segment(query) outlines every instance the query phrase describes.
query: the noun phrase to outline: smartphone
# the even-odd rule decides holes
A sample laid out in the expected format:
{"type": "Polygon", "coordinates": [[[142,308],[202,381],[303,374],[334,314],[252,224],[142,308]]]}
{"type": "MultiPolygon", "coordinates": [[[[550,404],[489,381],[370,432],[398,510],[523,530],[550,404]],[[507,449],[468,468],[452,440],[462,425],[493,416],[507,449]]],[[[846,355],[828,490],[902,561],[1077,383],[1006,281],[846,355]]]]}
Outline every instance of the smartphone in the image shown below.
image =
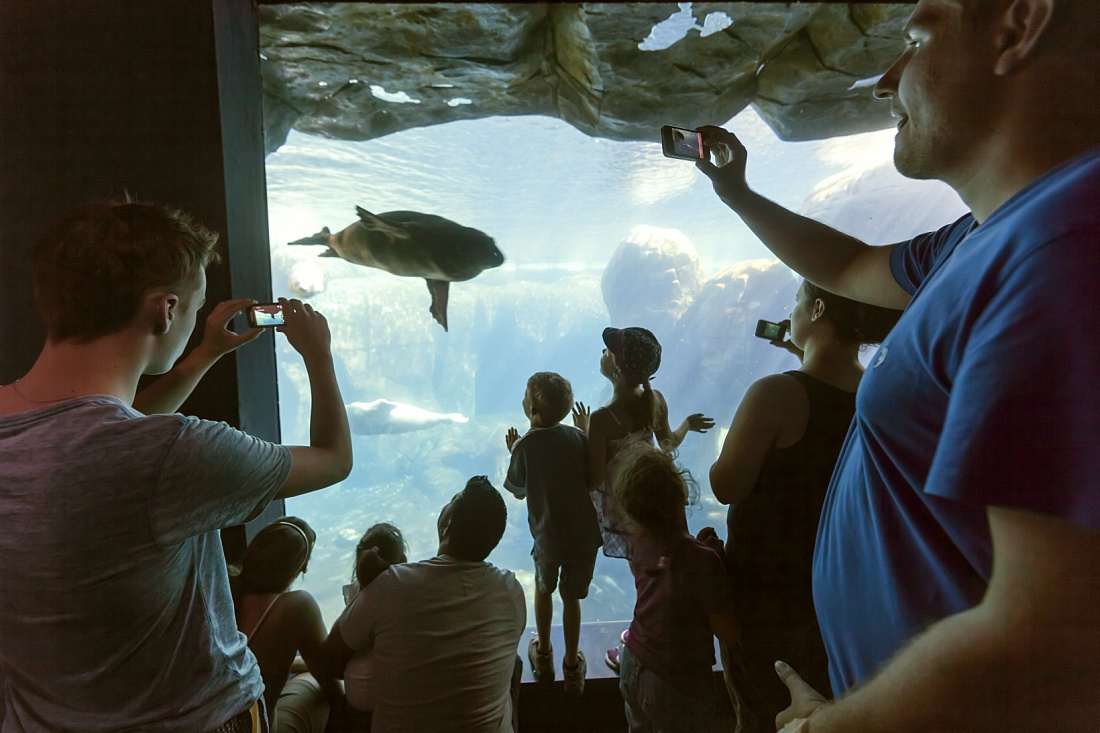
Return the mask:
{"type": "Polygon", "coordinates": [[[756,337],[765,339],[771,341],[781,341],[786,337],[787,329],[783,325],[765,320],[758,320],[755,332],[756,337]]]}
{"type": "Polygon", "coordinates": [[[247,312],[247,317],[249,325],[254,328],[261,328],[276,327],[284,324],[283,306],[279,303],[264,303],[251,306],[247,312]]]}
{"type": "Polygon", "coordinates": [[[708,152],[702,141],[702,134],[693,130],[666,125],[661,128],[662,150],[664,155],[671,158],[698,161],[709,159],[708,152]]]}

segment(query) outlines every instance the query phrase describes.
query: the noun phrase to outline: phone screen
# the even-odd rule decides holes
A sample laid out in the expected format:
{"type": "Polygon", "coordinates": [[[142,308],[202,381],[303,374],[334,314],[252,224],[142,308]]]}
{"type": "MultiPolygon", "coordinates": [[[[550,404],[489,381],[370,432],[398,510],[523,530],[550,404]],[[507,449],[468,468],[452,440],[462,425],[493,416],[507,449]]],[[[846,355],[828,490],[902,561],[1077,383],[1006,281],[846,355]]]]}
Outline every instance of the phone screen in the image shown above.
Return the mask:
{"type": "Polygon", "coordinates": [[[707,159],[707,152],[702,140],[702,134],[693,130],[666,125],[661,128],[662,138],[662,149],[665,157],[698,161],[707,159]]]}
{"type": "Polygon", "coordinates": [[[268,303],[266,304],[258,304],[250,307],[248,313],[249,324],[255,328],[274,327],[284,325],[284,316],[281,303],[268,303]]]}
{"type": "Polygon", "coordinates": [[[776,341],[782,339],[786,334],[786,330],[783,325],[764,320],[758,320],[755,335],[756,337],[766,339],[770,341],[776,341]]]}

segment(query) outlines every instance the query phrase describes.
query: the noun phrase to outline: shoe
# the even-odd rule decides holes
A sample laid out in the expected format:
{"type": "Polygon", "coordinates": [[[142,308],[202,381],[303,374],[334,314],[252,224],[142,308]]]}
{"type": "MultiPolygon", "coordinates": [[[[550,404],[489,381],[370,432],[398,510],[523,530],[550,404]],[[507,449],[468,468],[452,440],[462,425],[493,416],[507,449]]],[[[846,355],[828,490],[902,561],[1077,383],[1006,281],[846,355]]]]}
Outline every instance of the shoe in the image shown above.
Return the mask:
{"type": "Polygon", "coordinates": [[[538,637],[536,633],[532,633],[528,648],[528,658],[530,662],[533,676],[537,682],[549,681],[553,681],[555,677],[554,661],[552,648],[548,653],[540,654],[538,650],[538,637]]]}
{"type": "Polygon", "coordinates": [[[605,662],[617,675],[620,671],[620,649],[616,647],[607,650],[605,654],[605,662]]]}
{"type": "Polygon", "coordinates": [[[568,695],[579,696],[583,695],[587,667],[585,658],[583,652],[577,651],[578,663],[576,667],[571,668],[565,667],[563,661],[564,687],[564,692],[568,695]]]}
{"type": "Polygon", "coordinates": [[[620,636],[620,640],[623,645],[625,645],[627,641],[627,637],[629,629],[624,629],[620,636]]]}

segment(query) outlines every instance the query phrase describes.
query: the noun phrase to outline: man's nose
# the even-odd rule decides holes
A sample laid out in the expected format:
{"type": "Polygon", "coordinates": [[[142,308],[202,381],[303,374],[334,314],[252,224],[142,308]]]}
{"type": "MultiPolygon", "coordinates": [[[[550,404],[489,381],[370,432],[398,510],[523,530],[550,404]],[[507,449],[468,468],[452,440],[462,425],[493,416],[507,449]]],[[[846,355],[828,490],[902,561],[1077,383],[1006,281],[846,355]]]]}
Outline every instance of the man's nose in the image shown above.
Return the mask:
{"type": "Polygon", "coordinates": [[[875,86],[873,94],[876,99],[891,99],[896,93],[898,80],[905,63],[907,54],[902,54],[895,62],[882,76],[878,81],[875,86]]]}

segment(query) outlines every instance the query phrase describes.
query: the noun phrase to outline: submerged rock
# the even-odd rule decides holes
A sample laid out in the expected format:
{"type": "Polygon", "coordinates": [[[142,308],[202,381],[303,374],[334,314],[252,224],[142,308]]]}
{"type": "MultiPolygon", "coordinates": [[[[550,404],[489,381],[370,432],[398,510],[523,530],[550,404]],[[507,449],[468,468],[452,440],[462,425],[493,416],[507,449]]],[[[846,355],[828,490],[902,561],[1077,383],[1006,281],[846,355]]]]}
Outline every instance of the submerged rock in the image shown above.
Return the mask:
{"type": "Polygon", "coordinates": [[[624,241],[620,243],[609,260],[601,279],[601,289],[611,322],[615,327],[640,326],[650,329],[662,341],[671,335],[673,328],[690,305],[705,280],[696,252],[689,239],[678,230],[639,225],[635,227],[624,241]]]}

